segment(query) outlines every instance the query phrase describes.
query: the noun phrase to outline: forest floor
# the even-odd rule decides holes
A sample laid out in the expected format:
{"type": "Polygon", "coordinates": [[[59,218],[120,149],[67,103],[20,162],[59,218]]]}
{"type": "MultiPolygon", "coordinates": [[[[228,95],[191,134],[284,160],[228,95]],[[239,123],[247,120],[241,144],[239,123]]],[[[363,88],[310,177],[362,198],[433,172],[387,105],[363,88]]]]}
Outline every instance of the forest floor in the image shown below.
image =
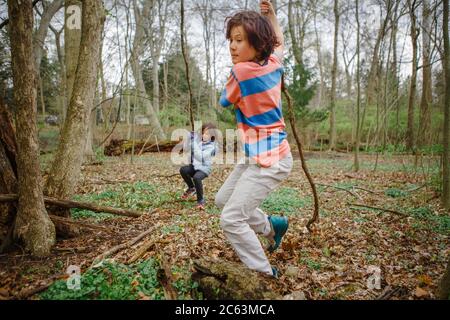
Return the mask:
{"type": "MultiPolygon", "coordinates": [[[[290,228],[279,250],[268,256],[271,263],[280,269],[281,277],[270,282],[273,289],[282,295],[300,291],[309,299],[433,299],[450,253],[450,216],[441,209],[436,191],[439,163],[436,158],[421,158],[415,166],[413,157],[388,155],[380,156],[375,172],[376,155],[361,155],[361,170],[357,173],[352,172],[353,154],[325,153],[307,153],[307,162],[318,189],[320,200],[320,219],[310,234],[304,226],[313,213],[312,193],[297,158],[290,177],[261,205],[267,213],[287,215],[290,220],[290,228]],[[380,270],[381,284],[380,289],[367,286],[375,274],[380,270]],[[354,205],[356,204],[392,210],[386,211],[354,205]]],[[[44,259],[32,258],[20,248],[11,253],[0,255],[0,298],[63,299],[161,299],[165,296],[158,274],[159,263],[162,259],[170,265],[179,299],[202,299],[196,283],[191,280],[193,259],[206,256],[236,262],[240,261],[219,227],[220,210],[214,206],[214,196],[232,169],[232,165],[216,166],[211,176],[205,180],[206,211],[197,210],[195,199],[184,201],[179,198],[185,188],[176,166],[171,164],[169,152],[134,157],[134,164],[130,164],[130,157],[102,158],[102,164],[83,167],[81,180],[75,199],[111,206],[140,210],[146,213],[138,218],[126,218],[80,210],[71,210],[74,218],[105,226],[107,230],[84,231],[76,238],[58,240],[50,256],[44,259]],[[139,242],[116,253],[101,265],[92,268],[93,259],[108,249],[132,239],[149,228],[154,228],[153,232],[139,242]],[[72,265],[82,268],[81,290],[68,290],[66,270],[72,265]],[[136,262],[128,263],[142,244],[150,241],[152,245],[136,262]]]]}

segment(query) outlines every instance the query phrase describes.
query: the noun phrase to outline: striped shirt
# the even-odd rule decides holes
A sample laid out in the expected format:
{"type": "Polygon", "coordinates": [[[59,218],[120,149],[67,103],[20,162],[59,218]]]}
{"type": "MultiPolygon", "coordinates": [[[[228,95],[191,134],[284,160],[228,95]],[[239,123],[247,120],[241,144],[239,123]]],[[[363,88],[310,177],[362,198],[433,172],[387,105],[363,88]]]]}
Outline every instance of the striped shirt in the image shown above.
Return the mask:
{"type": "Polygon", "coordinates": [[[281,80],[284,69],[278,56],[272,54],[263,66],[255,62],[242,62],[234,65],[220,99],[220,103],[224,108],[234,104],[240,140],[244,147],[245,155],[263,167],[269,167],[276,163],[290,153],[290,148],[287,139],[286,126],[282,113],[281,80]]]}

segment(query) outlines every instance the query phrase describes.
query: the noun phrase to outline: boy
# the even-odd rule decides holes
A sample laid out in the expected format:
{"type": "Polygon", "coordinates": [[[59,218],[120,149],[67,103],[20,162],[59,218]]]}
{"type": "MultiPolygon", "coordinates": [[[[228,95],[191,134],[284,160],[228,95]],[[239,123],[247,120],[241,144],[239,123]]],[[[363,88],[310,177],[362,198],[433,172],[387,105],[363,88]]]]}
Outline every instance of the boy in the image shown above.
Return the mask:
{"type": "Polygon", "coordinates": [[[278,248],[288,228],[288,221],[286,217],[267,216],[258,206],[289,174],[292,168],[293,161],[289,145],[286,138],[285,125],[281,108],[281,88],[283,49],[283,36],[271,3],[264,0],[260,3],[261,14],[253,11],[240,12],[227,19],[226,37],[230,41],[229,48],[234,66],[220,100],[222,106],[227,107],[234,103],[240,138],[243,143],[246,157],[252,163],[238,164],[221,187],[216,196],[215,204],[222,209],[220,224],[226,236],[242,261],[251,269],[278,277],[278,270],[271,266],[256,234],[261,234],[271,241],[268,250],[272,252],[278,248]]]}

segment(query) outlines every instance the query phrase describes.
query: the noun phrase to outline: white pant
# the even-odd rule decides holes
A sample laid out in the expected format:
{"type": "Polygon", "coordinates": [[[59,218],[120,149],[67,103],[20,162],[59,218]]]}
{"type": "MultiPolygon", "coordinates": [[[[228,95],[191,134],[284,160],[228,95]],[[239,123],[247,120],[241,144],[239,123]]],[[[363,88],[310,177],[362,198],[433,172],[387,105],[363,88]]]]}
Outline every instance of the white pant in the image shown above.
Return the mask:
{"type": "Polygon", "coordinates": [[[220,220],[220,224],[227,238],[244,264],[251,269],[266,273],[271,275],[272,271],[271,267],[256,233],[266,236],[269,234],[271,228],[268,220],[268,216],[258,207],[263,201],[284,179],[288,177],[293,165],[293,159],[291,154],[289,154],[271,167],[267,168],[262,168],[255,164],[238,164],[231,173],[218,192],[215,198],[215,203],[219,208],[223,208],[220,220]]]}

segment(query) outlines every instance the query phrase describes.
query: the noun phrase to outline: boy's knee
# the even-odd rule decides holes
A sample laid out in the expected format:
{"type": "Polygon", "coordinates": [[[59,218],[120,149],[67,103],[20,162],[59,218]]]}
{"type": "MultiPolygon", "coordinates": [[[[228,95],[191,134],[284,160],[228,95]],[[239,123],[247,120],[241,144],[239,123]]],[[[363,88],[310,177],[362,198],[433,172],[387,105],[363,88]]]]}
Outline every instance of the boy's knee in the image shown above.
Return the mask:
{"type": "Polygon", "coordinates": [[[217,195],[216,193],[215,200],[215,204],[218,208],[222,209],[225,205],[225,199],[223,199],[223,197],[218,193],[217,195]]]}
{"type": "Polygon", "coordinates": [[[186,173],[187,169],[187,168],[188,167],[185,166],[181,167],[179,171],[181,173],[179,174],[183,174],[186,173]]]}
{"type": "Polygon", "coordinates": [[[222,214],[220,218],[220,222],[219,224],[222,230],[227,231],[228,231],[229,228],[230,230],[231,225],[230,221],[229,221],[225,218],[224,217],[222,214]]]}

